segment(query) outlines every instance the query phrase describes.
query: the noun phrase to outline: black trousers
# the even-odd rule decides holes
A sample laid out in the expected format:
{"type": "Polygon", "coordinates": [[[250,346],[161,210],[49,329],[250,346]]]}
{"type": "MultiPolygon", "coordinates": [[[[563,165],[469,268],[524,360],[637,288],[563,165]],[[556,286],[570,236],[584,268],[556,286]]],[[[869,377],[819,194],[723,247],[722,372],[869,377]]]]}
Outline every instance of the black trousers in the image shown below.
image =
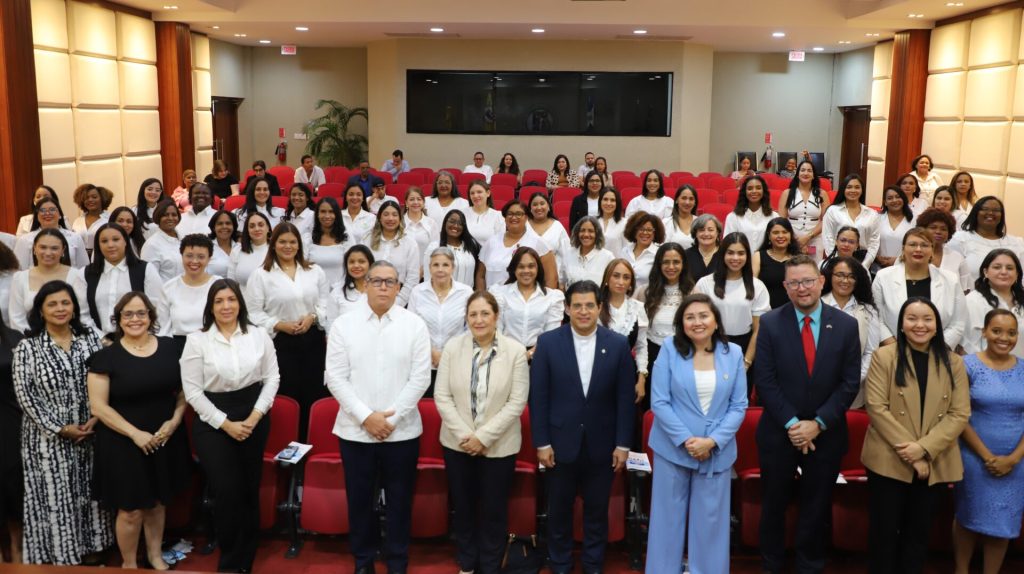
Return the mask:
{"type": "Polygon", "coordinates": [[[557,451],[555,455],[556,466],[545,471],[548,494],[548,533],[549,561],[553,572],[572,571],[572,561],[574,503],[578,492],[583,500],[583,540],[581,558],[585,571],[602,571],[608,532],[608,513],[610,493],[614,475],[611,465],[612,452],[596,461],[589,457],[585,436],[577,460],[570,462],[559,461],[557,451]]]}
{"type": "MultiPolygon", "coordinates": [[[[645,396],[640,404],[641,414],[650,409],[651,395],[651,386],[653,370],[653,366],[660,352],[661,346],[648,340],[646,343],[647,347],[647,367],[648,375],[645,382],[645,396]]],[[[642,424],[635,428],[642,429],[642,424]]]]}
{"type": "Polygon", "coordinates": [[[315,327],[300,335],[290,335],[278,332],[273,339],[280,373],[280,384],[278,394],[295,399],[299,404],[300,408],[299,441],[304,443],[307,433],[310,408],[314,402],[331,394],[324,384],[324,376],[326,349],[326,340],[322,331],[315,327]]]}
{"type": "Polygon", "coordinates": [[[515,472],[515,455],[499,458],[475,456],[445,448],[443,452],[454,514],[453,524],[457,547],[457,561],[462,571],[474,571],[480,574],[499,574],[508,530],[508,499],[515,472]]]}
{"type": "Polygon", "coordinates": [[[868,471],[869,503],[869,571],[873,574],[916,574],[922,572],[926,561],[928,539],[931,525],[932,511],[941,489],[946,488],[946,484],[928,485],[927,480],[915,480],[910,484],[868,471]]]}
{"type": "MultiPolygon", "coordinates": [[[[745,355],[752,337],[752,332],[740,335],[727,335],[729,342],[736,344],[741,348],[741,352],[745,355]]],[[[753,376],[747,376],[747,392],[748,398],[752,396],[753,386],[753,376]]]]}
{"type": "MultiPolygon", "coordinates": [[[[248,440],[238,442],[223,431],[196,419],[193,429],[193,440],[200,464],[203,469],[215,500],[214,515],[215,534],[221,551],[217,571],[235,572],[241,569],[251,570],[258,544],[259,514],[259,492],[262,470],[263,454],[270,428],[269,417],[263,417],[248,440]]],[[[244,389],[223,393],[205,393],[212,403],[226,413],[229,421],[243,421],[252,411],[261,389],[261,385],[252,385],[244,389]]]]}
{"type": "Polygon", "coordinates": [[[365,443],[339,439],[345,477],[350,527],[349,541],[356,568],[371,567],[380,544],[379,524],[374,509],[376,495],[375,486],[379,484],[384,490],[386,505],[386,538],[383,550],[388,570],[404,572],[407,568],[411,526],[412,503],[414,492],[419,443],[418,439],[380,443],[365,443]]]}

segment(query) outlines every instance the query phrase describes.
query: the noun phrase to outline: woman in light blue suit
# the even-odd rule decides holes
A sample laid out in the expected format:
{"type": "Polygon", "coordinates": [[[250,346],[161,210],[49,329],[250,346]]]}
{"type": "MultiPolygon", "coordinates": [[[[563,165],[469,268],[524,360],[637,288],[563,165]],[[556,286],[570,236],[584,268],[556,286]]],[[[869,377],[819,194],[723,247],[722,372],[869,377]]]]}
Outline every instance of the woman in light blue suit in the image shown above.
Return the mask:
{"type": "Polygon", "coordinates": [[[746,376],[742,348],[729,342],[721,326],[721,314],[706,294],[694,294],[685,298],[675,316],[675,335],[666,340],[653,368],[652,393],[653,424],[648,443],[654,454],[654,470],[646,573],[679,572],[687,548],[689,572],[693,574],[729,572],[730,472],[738,452],[734,437],[744,419],[747,406],[746,376]]]}

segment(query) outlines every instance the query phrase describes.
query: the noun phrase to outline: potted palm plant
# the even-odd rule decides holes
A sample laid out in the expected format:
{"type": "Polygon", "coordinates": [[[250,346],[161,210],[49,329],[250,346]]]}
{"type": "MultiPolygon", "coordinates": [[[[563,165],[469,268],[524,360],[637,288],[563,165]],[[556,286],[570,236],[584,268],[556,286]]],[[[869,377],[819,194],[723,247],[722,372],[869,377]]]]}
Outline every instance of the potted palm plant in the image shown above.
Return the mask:
{"type": "Polygon", "coordinates": [[[355,167],[365,155],[365,149],[368,143],[367,136],[350,132],[350,122],[357,117],[368,119],[368,110],[364,107],[350,108],[334,100],[320,99],[317,103],[315,109],[327,108],[324,114],[308,121],[302,130],[307,138],[305,153],[316,157],[318,165],[355,167]]]}

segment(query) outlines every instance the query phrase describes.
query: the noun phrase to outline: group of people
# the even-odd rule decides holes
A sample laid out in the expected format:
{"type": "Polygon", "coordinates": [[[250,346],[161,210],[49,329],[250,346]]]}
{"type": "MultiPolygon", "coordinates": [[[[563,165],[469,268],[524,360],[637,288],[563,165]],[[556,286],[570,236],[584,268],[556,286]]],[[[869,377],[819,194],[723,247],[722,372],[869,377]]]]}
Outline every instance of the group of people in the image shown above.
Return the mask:
{"type": "Polygon", "coordinates": [[[583,495],[583,568],[602,570],[610,488],[629,451],[641,449],[640,416],[654,412],[649,444],[655,455],[648,572],[674,572],[686,561],[691,572],[728,572],[730,472],[737,453],[735,435],[752,401],[765,407],[756,432],[764,490],[760,545],[766,571],[782,571],[786,504],[799,467],[800,509],[796,540],[798,569],[821,572],[832,489],[847,447],[846,410],[865,407],[872,422],[861,458],[869,471],[872,572],[916,572],[923,562],[931,499],[948,483],[957,483],[956,556],[962,572],[979,538],[988,564],[999,564],[1008,541],[1020,532],[1024,485],[1013,468],[1024,454],[1022,351],[1016,328],[1024,313],[1020,239],[1007,233],[1002,201],[975,195],[970,174],[960,173],[925,206],[915,173],[887,188],[881,216],[865,205],[863,178],[848,176],[831,205],[811,162],[801,161],[774,211],[766,182],[757,173],[742,179],[736,209],[723,222],[698,210],[698,192],[687,184],[672,192],[657,169],[643,174],[643,194],[626,204],[596,168],[579,178],[560,155],[557,183],[580,184],[566,229],[554,216],[547,192],[513,200],[495,211],[486,180],[473,181],[463,198],[451,173],[438,172],[428,193],[412,185],[402,203],[350,181],[340,203],[298,180],[288,191],[287,209],[272,206],[272,180],[258,170],[244,185],[245,205],[234,212],[213,209],[214,186],[187,176],[186,210],[153,178],[141,184],[136,207],[113,210],[102,188],[86,185],[75,191],[82,221],[68,230],[56,192],[37,189],[31,219],[11,250],[0,245],[0,265],[10,272],[0,350],[5,396],[4,437],[21,459],[4,458],[3,520],[23,522],[25,561],[77,564],[116,541],[126,565],[135,565],[142,531],[145,557],[159,570],[164,508],[183,485],[189,454],[181,425],[187,402],[196,413],[192,442],[213,492],[221,571],[250,571],[256,551],[260,465],[269,427],[265,417],[278,393],[299,402],[303,437],[312,403],[332,395],[341,405],[333,431],[340,438],[356,571],[369,573],[379,552],[392,573],[406,570],[422,397],[433,397],[443,422],[441,429],[461,571],[497,572],[507,535],[507,501],[521,441],[520,416],[527,405],[536,457],[547,470],[549,564],[554,572],[571,571],[573,499],[583,495]],[[377,486],[386,492],[386,535],[382,544],[373,506],[377,486]]]}

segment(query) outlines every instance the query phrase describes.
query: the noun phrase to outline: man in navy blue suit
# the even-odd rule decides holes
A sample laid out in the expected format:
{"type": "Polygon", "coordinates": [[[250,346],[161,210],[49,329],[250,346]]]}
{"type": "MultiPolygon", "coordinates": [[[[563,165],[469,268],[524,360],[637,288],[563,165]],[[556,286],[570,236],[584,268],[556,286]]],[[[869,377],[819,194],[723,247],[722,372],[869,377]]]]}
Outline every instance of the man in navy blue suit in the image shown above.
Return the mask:
{"type": "Polygon", "coordinates": [[[566,291],[566,308],[571,323],[541,335],[538,339],[531,366],[530,413],[533,441],[539,461],[547,468],[549,565],[553,574],[572,572],[573,509],[577,490],[583,497],[584,538],[581,558],[585,574],[602,572],[608,528],[608,505],[614,474],[624,467],[633,430],[635,365],[626,338],[598,325],[600,306],[597,284],[587,280],[575,283],[566,291]]]}
{"type": "Polygon", "coordinates": [[[765,571],[775,573],[783,571],[785,543],[785,513],[795,479],[797,483],[799,510],[796,537],[796,571],[801,574],[822,572],[825,564],[825,536],[831,508],[831,494],[847,444],[846,412],[859,390],[861,348],[857,320],[841,311],[821,303],[820,296],[824,281],[814,260],[801,254],[785,262],[785,286],[791,302],[762,316],[756,343],[756,355],[752,371],[758,398],[765,408],[756,432],[763,488],[760,530],[760,547],[765,571]]]}

